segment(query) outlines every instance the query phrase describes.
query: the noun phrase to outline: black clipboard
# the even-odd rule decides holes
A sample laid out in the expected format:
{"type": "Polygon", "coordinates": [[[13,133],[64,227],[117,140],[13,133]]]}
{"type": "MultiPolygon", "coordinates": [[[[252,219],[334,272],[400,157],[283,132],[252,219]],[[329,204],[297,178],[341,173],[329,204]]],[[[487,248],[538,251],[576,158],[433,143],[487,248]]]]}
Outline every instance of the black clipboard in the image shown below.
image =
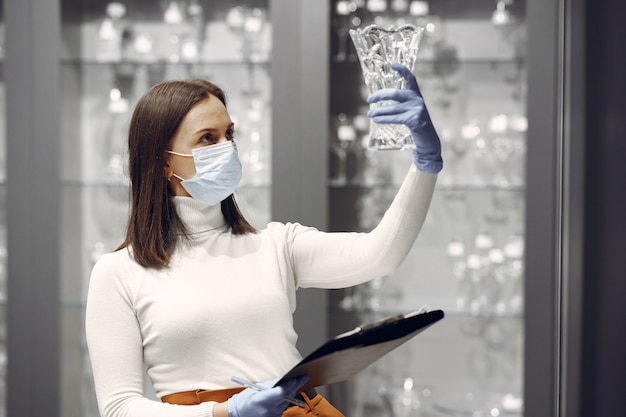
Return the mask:
{"type": "Polygon", "coordinates": [[[305,390],[316,387],[344,381],[361,371],[383,356],[406,342],[444,317],[444,311],[438,310],[424,312],[420,310],[412,313],[396,316],[358,327],[351,331],[342,334],[328,341],[307,356],[280,379],[274,386],[278,386],[288,379],[308,373],[309,379],[302,389],[305,390]]]}

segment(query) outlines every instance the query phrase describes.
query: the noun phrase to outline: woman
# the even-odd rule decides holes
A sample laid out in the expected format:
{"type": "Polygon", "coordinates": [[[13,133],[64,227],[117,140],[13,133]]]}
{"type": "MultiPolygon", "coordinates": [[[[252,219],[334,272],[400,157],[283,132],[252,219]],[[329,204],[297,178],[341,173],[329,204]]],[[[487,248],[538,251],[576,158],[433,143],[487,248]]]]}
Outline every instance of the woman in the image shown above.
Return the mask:
{"type": "Polygon", "coordinates": [[[352,286],[392,272],[403,260],[417,236],[427,213],[438,172],[442,167],[439,141],[412,73],[402,65],[392,65],[408,82],[405,90],[382,90],[372,95],[368,101],[394,100],[398,103],[373,110],[368,114],[378,123],[402,123],[409,126],[416,144],[410,169],[397,195],[378,227],[368,233],[326,233],[298,224],[270,223],[264,230],[256,230],[241,214],[232,195],[242,174],[234,140],[234,126],[228,114],[224,94],[215,84],[200,80],[162,82],[149,90],[137,104],[130,123],[129,150],[132,205],[125,241],[116,252],[102,256],[93,269],[87,300],[86,333],[100,411],[103,417],[183,416],[250,417],[315,414],[322,416],[342,416],[320,395],[314,392],[298,392],[306,377],[272,388],[274,382],[302,358],[295,347],[297,338],[292,321],[297,287],[338,288],[352,286]],[[144,367],[162,403],[143,397],[144,367]],[[233,376],[260,383],[264,390],[244,389],[231,381],[233,376]],[[294,406],[284,398],[294,396],[304,401],[306,406],[294,406]]]}

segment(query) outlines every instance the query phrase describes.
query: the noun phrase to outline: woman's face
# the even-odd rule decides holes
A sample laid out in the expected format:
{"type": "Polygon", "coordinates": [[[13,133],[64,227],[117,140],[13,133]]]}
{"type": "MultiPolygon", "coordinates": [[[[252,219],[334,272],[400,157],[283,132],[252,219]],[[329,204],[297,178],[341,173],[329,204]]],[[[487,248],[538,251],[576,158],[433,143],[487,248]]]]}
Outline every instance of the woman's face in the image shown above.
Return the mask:
{"type": "MultiPolygon", "coordinates": [[[[178,153],[191,155],[192,149],[234,140],[234,125],[225,106],[217,97],[211,95],[206,99],[199,102],[187,113],[174,135],[171,141],[169,150],[178,153]]],[[[182,187],[181,182],[174,174],[184,179],[191,179],[196,173],[193,157],[177,155],[166,153],[166,163],[164,175],[169,178],[174,194],[180,196],[190,196],[188,192],[182,187]]]]}

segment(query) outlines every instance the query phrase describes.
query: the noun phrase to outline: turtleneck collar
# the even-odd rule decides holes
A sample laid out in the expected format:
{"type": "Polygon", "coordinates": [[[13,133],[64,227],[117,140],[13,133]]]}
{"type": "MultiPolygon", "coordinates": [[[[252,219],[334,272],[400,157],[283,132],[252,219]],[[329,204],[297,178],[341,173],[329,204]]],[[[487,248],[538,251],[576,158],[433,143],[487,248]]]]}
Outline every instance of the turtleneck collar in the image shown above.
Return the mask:
{"type": "Polygon", "coordinates": [[[221,228],[227,225],[226,221],[221,210],[221,205],[217,204],[212,206],[191,197],[181,196],[174,196],[173,201],[179,216],[183,221],[187,227],[189,232],[193,234],[221,228]]]}

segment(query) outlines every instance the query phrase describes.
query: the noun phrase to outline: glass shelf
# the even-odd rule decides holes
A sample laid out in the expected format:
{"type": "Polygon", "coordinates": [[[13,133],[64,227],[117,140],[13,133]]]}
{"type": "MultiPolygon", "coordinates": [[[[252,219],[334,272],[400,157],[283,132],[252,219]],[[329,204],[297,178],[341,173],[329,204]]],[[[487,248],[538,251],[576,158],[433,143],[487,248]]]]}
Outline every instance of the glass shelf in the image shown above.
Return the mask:
{"type": "MultiPolygon", "coordinates": [[[[486,311],[481,311],[463,310],[455,308],[449,308],[432,303],[431,310],[440,309],[445,312],[445,317],[467,318],[490,319],[523,319],[524,315],[523,312],[508,312],[486,311]]],[[[410,311],[415,310],[415,306],[411,307],[407,306],[382,307],[376,310],[359,308],[357,309],[343,309],[337,306],[333,306],[331,311],[336,314],[355,314],[360,316],[373,317],[371,316],[382,317],[388,317],[406,314],[410,311]]]]}
{"type": "Polygon", "coordinates": [[[267,59],[257,60],[233,59],[220,60],[218,59],[212,60],[203,60],[183,62],[172,62],[165,60],[157,60],[153,61],[143,60],[133,60],[107,61],[99,61],[92,59],[83,59],[78,58],[74,59],[65,59],[60,62],[65,66],[85,66],[104,67],[127,66],[175,66],[183,67],[194,66],[249,66],[268,67],[271,61],[267,59]]]}
{"type": "MultiPolygon", "coordinates": [[[[480,192],[484,191],[491,192],[503,191],[520,193],[525,191],[526,187],[523,185],[479,185],[449,184],[437,184],[435,189],[441,191],[455,191],[480,192]]],[[[399,187],[402,183],[388,183],[386,184],[367,185],[363,184],[352,184],[340,185],[330,184],[328,185],[329,189],[334,191],[349,190],[362,190],[364,191],[378,189],[385,189],[389,187],[399,187]]]]}
{"type": "MultiPolygon", "coordinates": [[[[130,185],[128,181],[115,179],[88,179],[84,180],[80,179],[66,179],[61,182],[61,186],[71,188],[128,188],[130,185]]],[[[242,183],[236,190],[241,191],[248,189],[262,189],[271,187],[271,183],[258,183],[252,184],[242,183]]],[[[5,184],[0,183],[0,187],[5,184]]]]}
{"type": "MultiPolygon", "coordinates": [[[[463,58],[453,59],[446,59],[420,58],[418,52],[418,57],[416,65],[416,73],[419,74],[421,65],[427,66],[435,64],[451,64],[465,66],[486,66],[509,65],[522,66],[526,65],[527,60],[523,57],[500,57],[496,56],[490,57],[463,58]]],[[[357,66],[360,64],[354,59],[349,60],[337,60],[333,61],[333,65],[338,66],[357,66]]]]}

